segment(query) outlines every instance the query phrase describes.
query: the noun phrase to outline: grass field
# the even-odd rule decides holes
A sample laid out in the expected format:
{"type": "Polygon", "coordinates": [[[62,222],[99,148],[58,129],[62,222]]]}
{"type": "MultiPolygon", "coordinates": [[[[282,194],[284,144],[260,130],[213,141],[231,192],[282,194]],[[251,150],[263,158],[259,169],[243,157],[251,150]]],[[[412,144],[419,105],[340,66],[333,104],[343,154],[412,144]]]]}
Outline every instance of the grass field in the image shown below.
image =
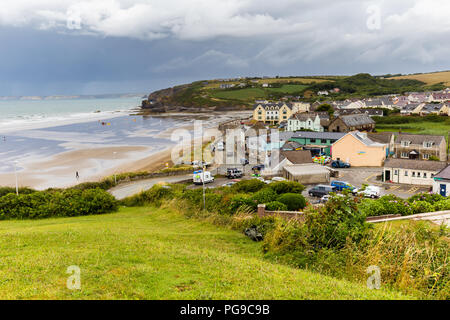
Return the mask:
{"type": "Polygon", "coordinates": [[[415,122],[417,123],[397,124],[377,124],[375,129],[379,132],[387,131],[392,132],[399,132],[400,128],[402,132],[418,134],[441,135],[447,137],[450,130],[450,125],[446,122],[415,122]]]}
{"type": "Polygon", "coordinates": [[[391,79],[409,79],[418,80],[426,83],[430,85],[435,84],[442,82],[447,86],[450,86],[450,71],[446,71],[442,72],[429,73],[414,75],[410,75],[394,77],[391,79]]]}
{"type": "Polygon", "coordinates": [[[219,91],[212,92],[212,96],[215,98],[230,100],[252,101],[256,99],[263,99],[268,98],[268,95],[272,92],[278,92],[288,94],[301,91],[308,86],[302,85],[290,84],[286,84],[278,88],[247,88],[235,90],[219,91]]]}
{"type": "Polygon", "coordinates": [[[367,290],[364,285],[344,281],[274,263],[263,258],[259,244],[251,241],[240,233],[195,220],[189,220],[182,216],[162,209],[144,208],[121,209],[119,213],[106,215],[33,221],[0,221],[0,299],[7,299],[385,299],[406,298],[399,294],[383,290],[367,290]],[[73,291],[66,288],[67,277],[66,270],[71,264],[81,268],[81,290],[73,291]]]}

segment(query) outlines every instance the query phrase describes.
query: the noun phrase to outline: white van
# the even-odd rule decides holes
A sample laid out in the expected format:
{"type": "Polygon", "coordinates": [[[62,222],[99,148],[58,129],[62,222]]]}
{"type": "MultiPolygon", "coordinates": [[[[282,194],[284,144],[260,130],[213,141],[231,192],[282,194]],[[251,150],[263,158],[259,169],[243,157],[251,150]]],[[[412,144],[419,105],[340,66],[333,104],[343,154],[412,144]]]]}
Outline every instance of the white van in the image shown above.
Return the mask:
{"type": "Polygon", "coordinates": [[[357,189],[353,190],[353,194],[359,194],[365,196],[363,197],[373,198],[371,199],[378,198],[381,196],[381,191],[380,187],[374,186],[367,186],[365,189],[360,191],[361,190],[357,189]]]}
{"type": "Polygon", "coordinates": [[[212,172],[199,170],[200,171],[194,171],[193,176],[193,183],[197,185],[201,185],[204,183],[206,184],[214,181],[214,178],[211,173],[212,172]]]}

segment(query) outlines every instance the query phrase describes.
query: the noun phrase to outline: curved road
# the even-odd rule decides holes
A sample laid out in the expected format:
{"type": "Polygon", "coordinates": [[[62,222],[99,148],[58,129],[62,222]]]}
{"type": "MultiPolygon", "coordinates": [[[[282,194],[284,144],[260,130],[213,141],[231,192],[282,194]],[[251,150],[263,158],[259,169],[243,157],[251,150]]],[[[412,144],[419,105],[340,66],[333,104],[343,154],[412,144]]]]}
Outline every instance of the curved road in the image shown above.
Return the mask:
{"type": "Polygon", "coordinates": [[[187,175],[173,176],[154,178],[130,182],[121,184],[107,191],[115,197],[120,200],[138,193],[142,191],[146,191],[156,184],[161,182],[170,183],[178,183],[184,181],[188,181],[186,180],[192,181],[192,174],[187,175]]]}

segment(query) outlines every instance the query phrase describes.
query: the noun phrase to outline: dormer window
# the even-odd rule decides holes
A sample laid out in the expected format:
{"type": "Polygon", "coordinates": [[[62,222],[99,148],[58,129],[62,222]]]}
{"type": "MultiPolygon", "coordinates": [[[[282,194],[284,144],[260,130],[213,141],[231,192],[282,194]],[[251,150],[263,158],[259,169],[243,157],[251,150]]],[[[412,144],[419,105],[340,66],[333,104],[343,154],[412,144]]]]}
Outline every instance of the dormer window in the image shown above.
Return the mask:
{"type": "Polygon", "coordinates": [[[423,144],[424,148],[432,148],[433,144],[433,142],[424,142],[423,144]]]}
{"type": "Polygon", "coordinates": [[[401,141],[401,145],[404,147],[409,147],[411,142],[409,141],[401,141]]]}

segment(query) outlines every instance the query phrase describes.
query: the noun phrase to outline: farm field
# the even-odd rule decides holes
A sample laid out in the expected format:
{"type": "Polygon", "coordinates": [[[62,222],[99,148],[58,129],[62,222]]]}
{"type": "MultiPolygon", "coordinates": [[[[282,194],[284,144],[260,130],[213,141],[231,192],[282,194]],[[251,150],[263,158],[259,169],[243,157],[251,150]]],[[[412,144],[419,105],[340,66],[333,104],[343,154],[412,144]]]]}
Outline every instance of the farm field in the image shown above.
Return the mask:
{"type": "Polygon", "coordinates": [[[142,207],[138,208],[121,208],[118,213],[105,215],[26,221],[0,221],[0,299],[7,299],[399,299],[407,297],[398,293],[385,290],[369,290],[364,285],[341,280],[275,263],[263,258],[261,245],[250,240],[239,232],[191,219],[164,209],[142,207]],[[73,291],[66,288],[67,266],[79,266],[81,273],[81,289],[73,291]]]}
{"type": "Polygon", "coordinates": [[[266,99],[271,92],[279,92],[283,93],[288,94],[301,91],[307,87],[306,85],[290,84],[286,84],[278,88],[247,88],[234,90],[220,91],[212,92],[211,95],[215,98],[222,99],[231,100],[252,101],[256,99],[266,99]]]}
{"type": "Polygon", "coordinates": [[[450,125],[446,122],[413,122],[415,123],[397,124],[377,124],[375,129],[379,132],[383,132],[387,131],[392,132],[400,132],[398,131],[416,134],[441,135],[445,136],[447,140],[448,133],[450,132],[450,125]]]}
{"type": "Polygon", "coordinates": [[[450,86],[450,71],[443,71],[445,72],[425,73],[426,74],[409,75],[394,77],[391,79],[407,79],[418,80],[426,83],[430,85],[435,84],[442,82],[447,86],[450,86]]]}

